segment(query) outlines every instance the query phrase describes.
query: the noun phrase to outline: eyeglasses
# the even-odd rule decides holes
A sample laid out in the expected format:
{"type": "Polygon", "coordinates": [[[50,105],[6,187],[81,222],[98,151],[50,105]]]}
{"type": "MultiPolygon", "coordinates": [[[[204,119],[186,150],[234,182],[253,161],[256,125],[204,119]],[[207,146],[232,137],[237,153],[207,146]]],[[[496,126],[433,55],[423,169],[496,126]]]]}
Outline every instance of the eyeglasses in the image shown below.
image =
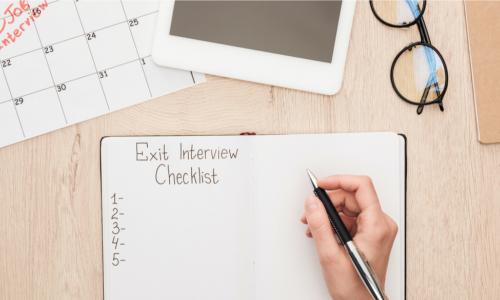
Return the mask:
{"type": "Polygon", "coordinates": [[[396,28],[404,28],[417,24],[420,35],[421,41],[413,43],[403,48],[396,56],[392,63],[390,75],[391,83],[398,96],[404,101],[417,106],[417,114],[421,114],[425,106],[433,104],[438,104],[441,111],[444,111],[443,99],[448,87],[448,70],[445,62],[440,52],[432,45],[423,16],[427,4],[427,0],[371,0],[369,1],[372,12],[379,21],[388,26],[396,28]]]}

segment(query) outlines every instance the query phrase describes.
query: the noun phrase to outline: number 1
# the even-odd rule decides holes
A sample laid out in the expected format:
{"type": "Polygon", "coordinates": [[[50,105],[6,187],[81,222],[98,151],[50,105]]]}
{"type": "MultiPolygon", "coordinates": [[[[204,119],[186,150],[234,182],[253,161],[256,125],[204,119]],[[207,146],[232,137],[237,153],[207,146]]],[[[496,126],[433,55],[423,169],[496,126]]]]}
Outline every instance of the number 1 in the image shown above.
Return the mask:
{"type": "Polygon", "coordinates": [[[117,196],[115,192],[111,197],[111,198],[113,201],[114,202],[111,204],[116,205],[118,204],[117,201],[117,196]]]}

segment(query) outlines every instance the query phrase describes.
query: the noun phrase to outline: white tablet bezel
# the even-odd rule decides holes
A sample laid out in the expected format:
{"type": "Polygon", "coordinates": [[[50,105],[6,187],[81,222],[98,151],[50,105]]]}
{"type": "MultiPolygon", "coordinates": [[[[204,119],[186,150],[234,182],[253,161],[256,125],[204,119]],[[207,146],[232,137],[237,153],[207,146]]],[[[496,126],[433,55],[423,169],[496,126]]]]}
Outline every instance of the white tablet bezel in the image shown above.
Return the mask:
{"type": "Polygon", "coordinates": [[[159,65],[173,68],[189,70],[226,77],[290,88],[329,95],[337,93],[341,87],[351,30],[356,4],[356,0],[343,0],[337,30],[332,62],[328,63],[278,54],[181,37],[170,35],[170,29],[174,5],[174,0],[161,1],[158,18],[156,34],[152,51],[153,60],[159,65]]]}

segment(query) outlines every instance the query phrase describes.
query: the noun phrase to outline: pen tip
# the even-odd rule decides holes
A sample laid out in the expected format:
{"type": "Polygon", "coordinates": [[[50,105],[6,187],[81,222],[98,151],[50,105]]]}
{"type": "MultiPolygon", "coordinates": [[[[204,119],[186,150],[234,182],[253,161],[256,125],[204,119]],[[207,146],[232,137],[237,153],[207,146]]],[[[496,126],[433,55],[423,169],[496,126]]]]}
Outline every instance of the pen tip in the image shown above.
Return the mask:
{"type": "Polygon", "coordinates": [[[311,171],[310,169],[306,169],[306,173],[307,172],[312,184],[315,189],[318,188],[317,181],[316,177],[315,176],[311,171]]]}

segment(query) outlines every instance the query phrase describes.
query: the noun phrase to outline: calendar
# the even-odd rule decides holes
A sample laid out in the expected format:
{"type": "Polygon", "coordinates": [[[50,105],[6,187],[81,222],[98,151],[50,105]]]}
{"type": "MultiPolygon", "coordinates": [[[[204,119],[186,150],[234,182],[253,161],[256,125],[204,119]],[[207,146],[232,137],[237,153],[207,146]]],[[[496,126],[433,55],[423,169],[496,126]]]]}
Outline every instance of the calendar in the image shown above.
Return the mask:
{"type": "Polygon", "coordinates": [[[205,81],[204,75],[192,72],[165,68],[155,65],[150,55],[159,4],[158,0],[0,0],[0,147],[8,145],[139,103],[205,81]]]}

